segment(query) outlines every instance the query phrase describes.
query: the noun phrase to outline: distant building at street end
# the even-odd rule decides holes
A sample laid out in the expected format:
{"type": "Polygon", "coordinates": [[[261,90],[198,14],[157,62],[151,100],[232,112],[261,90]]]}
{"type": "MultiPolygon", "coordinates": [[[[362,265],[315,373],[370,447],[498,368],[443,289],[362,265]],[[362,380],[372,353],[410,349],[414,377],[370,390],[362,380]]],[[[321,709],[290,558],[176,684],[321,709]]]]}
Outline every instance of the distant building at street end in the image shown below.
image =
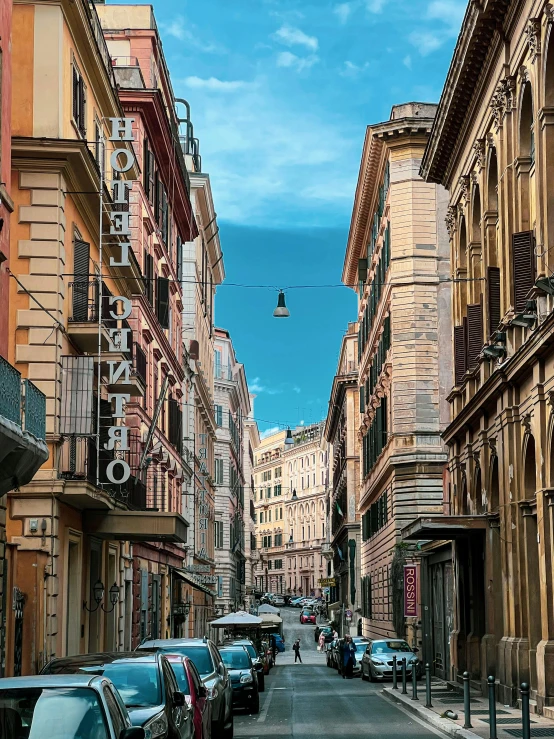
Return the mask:
{"type": "Polygon", "coordinates": [[[359,439],[358,435],[359,417],[358,360],[358,325],[351,322],[342,340],[337,371],[333,381],[329,403],[329,410],[325,426],[325,438],[333,451],[330,463],[331,484],[329,488],[328,511],[328,551],[324,545],[323,553],[329,564],[328,574],[336,582],[329,590],[329,617],[339,623],[341,634],[349,630],[356,635],[361,617],[361,579],[360,566],[361,534],[359,510],[359,439]],[[352,618],[345,618],[348,612],[352,612],[352,618]]]}
{"type": "MultiPolygon", "coordinates": [[[[432,540],[438,557],[440,541],[451,541],[452,559],[445,563],[449,573],[447,612],[452,615],[442,624],[446,677],[457,680],[465,670],[484,687],[490,674],[496,677],[499,700],[507,705],[518,701],[521,682],[528,682],[537,711],[554,718],[554,578],[552,573],[554,460],[554,173],[552,158],[554,139],[554,17],[551,3],[518,0],[512,3],[496,1],[468,5],[420,172],[431,183],[441,183],[450,193],[446,218],[451,254],[454,383],[449,388],[450,422],[443,434],[449,454],[443,518],[424,514],[404,532],[405,541],[432,540]]],[[[431,612],[443,596],[441,579],[428,592],[427,608],[431,612]]]]}
{"type": "Polygon", "coordinates": [[[356,422],[360,453],[359,512],[361,516],[361,604],[364,635],[371,637],[408,637],[413,644],[420,643],[419,615],[406,617],[404,607],[404,565],[418,562],[416,548],[401,542],[401,529],[421,515],[441,512],[443,472],[447,457],[441,434],[448,422],[447,392],[451,385],[449,247],[445,224],[447,194],[442,186],[426,183],[418,172],[436,112],[436,104],[408,103],[394,106],[389,120],[367,128],[355,197],[342,280],[358,294],[358,366],[359,414],[356,422]]]}

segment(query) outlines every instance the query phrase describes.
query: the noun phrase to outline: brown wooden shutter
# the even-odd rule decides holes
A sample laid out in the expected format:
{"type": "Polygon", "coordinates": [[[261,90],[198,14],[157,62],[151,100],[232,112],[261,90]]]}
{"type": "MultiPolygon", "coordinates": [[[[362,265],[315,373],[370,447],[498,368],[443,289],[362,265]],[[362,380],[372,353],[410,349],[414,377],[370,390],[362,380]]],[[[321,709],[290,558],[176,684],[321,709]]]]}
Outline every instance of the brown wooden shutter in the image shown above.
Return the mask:
{"type": "Polygon", "coordinates": [[[483,345],[483,317],[482,302],[475,304],[469,304],[467,307],[468,346],[468,369],[473,369],[478,365],[478,361],[483,345]]]}
{"type": "Polygon", "coordinates": [[[514,308],[516,313],[523,312],[530,291],[534,286],[536,274],[535,240],[533,231],[526,231],[512,234],[512,258],[514,293],[514,308]]]}
{"type": "Polygon", "coordinates": [[[466,337],[465,325],[454,326],[454,354],[455,376],[455,384],[460,385],[466,372],[467,364],[466,337]]]}
{"type": "Polygon", "coordinates": [[[498,330],[501,318],[501,306],[500,308],[501,294],[500,268],[496,267],[488,267],[487,272],[488,304],[488,324],[489,336],[498,330]]]}

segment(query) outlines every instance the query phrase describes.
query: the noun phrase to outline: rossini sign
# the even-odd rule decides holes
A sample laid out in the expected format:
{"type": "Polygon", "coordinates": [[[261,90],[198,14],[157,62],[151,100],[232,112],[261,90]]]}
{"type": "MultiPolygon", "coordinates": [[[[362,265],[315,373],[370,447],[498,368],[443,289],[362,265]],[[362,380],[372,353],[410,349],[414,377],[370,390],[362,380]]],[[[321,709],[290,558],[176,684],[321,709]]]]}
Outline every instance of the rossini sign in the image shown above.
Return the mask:
{"type": "MultiPolygon", "coordinates": [[[[124,391],[124,386],[131,383],[132,360],[119,358],[131,351],[132,343],[131,329],[127,327],[113,328],[113,320],[124,321],[132,314],[132,304],[130,299],[121,295],[106,296],[108,311],[103,310],[102,281],[102,233],[100,237],[99,318],[99,355],[102,355],[101,332],[106,329],[108,338],[108,354],[120,356],[107,361],[109,372],[109,385],[117,390],[108,393],[108,399],[112,405],[112,425],[107,428],[107,440],[103,445],[105,450],[114,453],[114,457],[106,467],[106,478],[112,484],[125,484],[132,473],[123,453],[130,451],[129,429],[125,424],[125,414],[124,405],[130,401],[130,393],[124,391]],[[110,320],[110,327],[104,325],[105,317],[110,320]],[[119,392],[118,384],[122,386],[119,392]]],[[[132,180],[114,179],[111,183],[113,196],[109,210],[110,227],[108,236],[120,239],[111,246],[121,249],[116,257],[110,256],[109,267],[130,267],[129,255],[131,231],[128,205],[133,184],[132,180]],[[124,207],[116,210],[113,205],[124,207]]],[[[117,142],[110,158],[111,169],[120,174],[129,172],[136,163],[132,147],[118,146],[124,142],[134,142],[132,124],[135,118],[109,118],[110,128],[110,141],[117,142]]],[[[98,447],[100,450],[100,386],[98,392],[98,447]]],[[[101,179],[100,196],[102,208],[103,183],[101,179]]],[[[99,478],[99,453],[97,474],[99,478]]]]}

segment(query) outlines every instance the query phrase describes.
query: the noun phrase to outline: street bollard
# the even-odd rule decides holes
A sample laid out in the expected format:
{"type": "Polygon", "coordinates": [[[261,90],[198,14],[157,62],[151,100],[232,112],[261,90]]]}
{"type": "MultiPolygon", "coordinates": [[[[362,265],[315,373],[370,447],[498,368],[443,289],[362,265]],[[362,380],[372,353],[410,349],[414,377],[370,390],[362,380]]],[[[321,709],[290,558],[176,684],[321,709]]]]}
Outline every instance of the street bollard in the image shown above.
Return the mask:
{"type": "Polygon", "coordinates": [[[464,724],[463,728],[466,729],[473,728],[471,723],[470,716],[470,681],[470,677],[468,672],[464,672],[463,675],[464,708],[464,724]]]}
{"type": "Polygon", "coordinates": [[[426,679],[426,708],[432,708],[431,693],[431,667],[429,663],[426,663],[425,667],[426,679]]]}
{"type": "Polygon", "coordinates": [[[407,658],[403,657],[401,662],[402,678],[402,694],[407,694],[407,682],[406,667],[407,667],[406,663],[406,659],[407,658]]]}
{"type": "Polygon", "coordinates": [[[397,690],[398,690],[397,671],[397,659],[396,655],[394,656],[393,657],[393,682],[392,689],[397,690]]]}
{"type": "Polygon", "coordinates": [[[417,664],[415,661],[412,665],[412,700],[419,700],[417,692],[417,664]]]}
{"type": "Polygon", "coordinates": [[[490,730],[489,739],[497,739],[496,714],[495,680],[494,676],[489,676],[488,679],[489,712],[489,722],[490,730]]]}
{"type": "Polygon", "coordinates": [[[530,739],[531,736],[530,719],[529,698],[530,692],[529,684],[523,682],[520,689],[522,710],[522,739],[530,739]]]}

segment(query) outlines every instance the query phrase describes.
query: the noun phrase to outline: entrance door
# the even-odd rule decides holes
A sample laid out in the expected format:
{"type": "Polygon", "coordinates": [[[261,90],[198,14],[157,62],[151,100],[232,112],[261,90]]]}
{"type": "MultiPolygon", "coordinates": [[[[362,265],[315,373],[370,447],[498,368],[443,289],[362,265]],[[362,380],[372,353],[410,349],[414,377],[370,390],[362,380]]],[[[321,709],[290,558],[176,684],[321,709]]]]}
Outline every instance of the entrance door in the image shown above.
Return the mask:
{"type": "Polygon", "coordinates": [[[89,613],[89,629],[88,652],[93,653],[100,651],[100,636],[101,618],[102,610],[98,608],[94,598],[94,586],[97,581],[102,581],[102,571],[101,567],[102,561],[101,543],[93,540],[90,546],[89,596],[88,599],[88,607],[96,609],[89,613]]]}
{"type": "Polygon", "coordinates": [[[452,626],[452,563],[447,561],[430,565],[431,596],[432,604],[432,641],[434,674],[441,679],[450,679],[450,634],[452,626]]]}

